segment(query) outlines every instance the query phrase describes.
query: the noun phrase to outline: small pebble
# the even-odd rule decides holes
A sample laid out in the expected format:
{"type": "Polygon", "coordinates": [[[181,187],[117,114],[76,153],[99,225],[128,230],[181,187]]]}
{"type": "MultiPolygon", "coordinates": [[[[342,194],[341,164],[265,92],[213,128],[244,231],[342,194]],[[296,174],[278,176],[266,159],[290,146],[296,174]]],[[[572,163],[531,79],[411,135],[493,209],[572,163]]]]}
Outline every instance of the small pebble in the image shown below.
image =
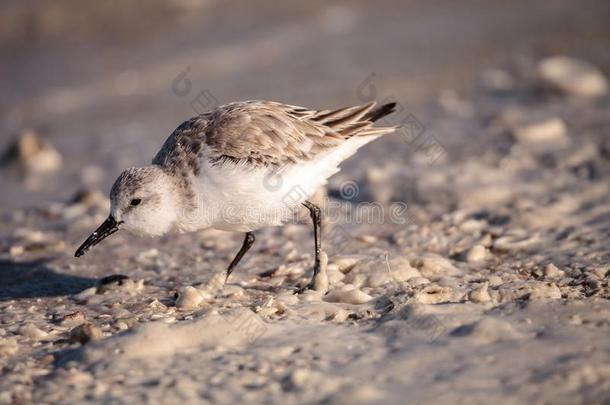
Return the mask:
{"type": "Polygon", "coordinates": [[[493,274],[486,278],[488,282],[491,287],[496,287],[500,286],[504,282],[502,278],[500,276],[493,274]]]}
{"type": "Polygon", "coordinates": [[[423,257],[420,261],[420,271],[421,275],[431,280],[437,280],[442,277],[451,276],[457,276],[463,273],[457,268],[447,259],[441,256],[431,254],[423,257]]]}
{"type": "Polygon", "coordinates": [[[430,280],[426,278],[422,277],[411,277],[413,278],[409,278],[407,281],[408,284],[413,287],[421,285],[429,284],[430,282],[430,280]]]}
{"type": "Polygon", "coordinates": [[[14,257],[19,256],[25,253],[25,247],[21,245],[14,245],[9,248],[9,254],[14,257]]]}
{"type": "Polygon", "coordinates": [[[557,286],[553,283],[533,280],[515,280],[501,285],[498,290],[500,303],[502,303],[527,298],[530,300],[536,300],[561,299],[561,292],[557,286]]]}
{"type": "Polygon", "coordinates": [[[550,283],[539,284],[538,287],[533,290],[529,296],[529,300],[540,300],[557,299],[561,299],[562,295],[560,289],[554,283],[550,283]]]}
{"type": "Polygon", "coordinates": [[[317,302],[321,301],[323,294],[319,292],[314,290],[309,289],[305,291],[298,295],[298,298],[300,302],[317,302]]]}
{"type": "Polygon", "coordinates": [[[31,323],[27,323],[27,324],[20,328],[20,334],[32,340],[42,340],[48,337],[48,333],[40,329],[33,324],[31,323]]]}
{"type": "Polygon", "coordinates": [[[472,338],[482,343],[486,344],[513,340],[521,338],[522,334],[515,330],[511,323],[502,319],[488,317],[484,317],[469,328],[466,329],[466,333],[472,338]]]}
{"type": "Polygon", "coordinates": [[[278,294],[275,298],[277,302],[282,304],[285,306],[289,306],[298,304],[299,300],[298,296],[291,292],[285,292],[278,294]]]}
{"type": "Polygon", "coordinates": [[[462,298],[463,294],[460,293],[456,290],[451,287],[436,285],[427,285],[420,291],[415,294],[414,298],[415,302],[423,304],[434,304],[450,302],[459,302],[462,298]]]}
{"type": "Polygon", "coordinates": [[[482,84],[486,90],[493,92],[504,92],[509,91],[513,89],[515,85],[515,81],[511,74],[504,70],[498,69],[488,69],[482,72],[481,79],[482,84]]]}
{"type": "Polygon", "coordinates": [[[43,139],[32,129],[26,129],[17,137],[9,147],[3,158],[3,163],[10,165],[15,164],[21,169],[33,173],[39,173],[43,174],[56,171],[62,166],[62,159],[61,155],[47,140],[43,139]]]}
{"type": "Polygon", "coordinates": [[[146,262],[158,257],[159,253],[158,249],[154,248],[140,252],[139,255],[138,253],[136,260],[140,262],[146,262]]]}
{"type": "Polygon", "coordinates": [[[347,256],[334,257],[333,264],[337,266],[338,270],[345,274],[352,270],[356,264],[364,259],[364,257],[360,255],[345,255],[347,256]]]}
{"type": "Polygon", "coordinates": [[[384,261],[384,265],[388,265],[386,266],[389,267],[389,272],[394,280],[400,282],[405,282],[410,279],[415,277],[419,277],[420,273],[418,270],[411,266],[410,262],[407,258],[403,256],[394,257],[386,264],[384,261]]]}
{"type": "Polygon", "coordinates": [[[82,311],[78,310],[64,315],[60,317],[60,322],[59,320],[60,325],[69,327],[73,327],[82,324],[86,321],[85,315],[82,311]]]}
{"type": "Polygon", "coordinates": [[[3,357],[9,356],[15,354],[19,349],[17,342],[15,339],[0,339],[0,358],[3,357]]]}
{"type": "Polygon", "coordinates": [[[327,274],[329,285],[335,285],[342,281],[345,277],[345,274],[344,274],[338,270],[338,268],[334,265],[328,265],[327,268],[327,274]]]}
{"type": "Polygon", "coordinates": [[[376,236],[372,235],[361,235],[356,238],[356,239],[364,243],[369,244],[377,243],[378,239],[376,236]]]}
{"type": "Polygon", "coordinates": [[[107,208],[109,205],[109,199],[103,194],[99,190],[83,189],[78,189],[70,200],[70,204],[75,205],[82,205],[86,207],[94,207],[107,208]]]}
{"type": "Polygon", "coordinates": [[[74,298],[77,302],[82,303],[86,303],[93,297],[97,294],[98,287],[91,287],[86,289],[75,295],[74,294],[74,298]]]}
{"type": "Polygon", "coordinates": [[[487,302],[491,301],[491,297],[488,291],[489,282],[485,282],[473,290],[469,294],[469,300],[476,303],[480,303],[487,302]]]}
{"type": "Polygon", "coordinates": [[[125,275],[119,274],[115,274],[113,275],[107,276],[99,280],[96,285],[97,287],[96,294],[103,294],[109,292],[125,291],[126,292],[133,293],[143,288],[143,281],[136,282],[125,275]]]}
{"type": "Polygon", "coordinates": [[[231,285],[224,285],[224,286],[222,290],[222,296],[225,297],[240,297],[244,296],[244,290],[241,286],[233,284],[229,284],[231,285]]]}
{"type": "Polygon", "coordinates": [[[467,262],[472,263],[479,262],[485,260],[486,256],[487,256],[487,252],[485,247],[479,244],[477,244],[472,247],[467,253],[466,258],[467,262]]]}
{"type": "Polygon", "coordinates": [[[553,263],[550,263],[544,267],[543,273],[546,278],[554,279],[563,277],[565,274],[565,272],[557,268],[553,263]]]}
{"type": "Polygon", "coordinates": [[[306,387],[307,383],[310,379],[311,374],[309,370],[305,369],[297,369],[291,373],[290,378],[290,382],[293,387],[299,389],[306,387]]]}
{"type": "Polygon", "coordinates": [[[518,232],[502,236],[495,240],[493,244],[493,248],[500,251],[506,252],[529,251],[541,245],[542,239],[538,233],[530,234],[521,230],[518,232]]]}
{"type": "Polygon", "coordinates": [[[351,272],[345,278],[346,283],[350,284],[358,288],[362,287],[369,279],[370,277],[365,274],[361,273],[351,272]]]}
{"type": "Polygon", "coordinates": [[[279,310],[279,308],[275,307],[263,307],[256,311],[257,314],[262,317],[267,318],[272,315],[278,312],[279,310]]]}
{"type": "Polygon", "coordinates": [[[333,314],[330,318],[330,320],[337,322],[345,322],[348,318],[350,314],[350,312],[344,309],[339,309],[338,311],[333,314]]]}
{"type": "Polygon", "coordinates": [[[482,230],[483,229],[487,226],[487,222],[483,220],[468,219],[460,224],[459,228],[461,231],[470,233],[482,230]]]}
{"type": "Polygon", "coordinates": [[[176,304],[175,302],[176,307],[187,310],[192,310],[198,308],[201,303],[203,302],[204,298],[199,290],[192,286],[186,286],[181,289],[177,294],[176,304]]]}
{"type": "Polygon", "coordinates": [[[561,118],[553,117],[515,126],[513,129],[513,135],[518,142],[528,147],[532,148],[555,149],[567,147],[570,143],[565,122],[561,118]]]}
{"type": "Polygon", "coordinates": [[[539,63],[538,70],[541,79],[548,85],[559,90],[568,95],[576,96],[586,98],[597,98],[605,95],[608,91],[608,82],[606,78],[598,68],[587,62],[580,60],[564,56],[555,56],[543,60],[539,63]]]}
{"type": "Polygon", "coordinates": [[[102,336],[102,331],[98,327],[91,323],[85,323],[74,328],[70,332],[70,340],[74,342],[78,342],[82,344],[85,344],[91,341],[100,339],[102,336]]]}
{"type": "Polygon", "coordinates": [[[325,301],[330,302],[339,302],[357,305],[366,303],[374,299],[371,296],[356,288],[352,284],[348,284],[340,289],[335,289],[329,292],[324,298],[325,301]]]}

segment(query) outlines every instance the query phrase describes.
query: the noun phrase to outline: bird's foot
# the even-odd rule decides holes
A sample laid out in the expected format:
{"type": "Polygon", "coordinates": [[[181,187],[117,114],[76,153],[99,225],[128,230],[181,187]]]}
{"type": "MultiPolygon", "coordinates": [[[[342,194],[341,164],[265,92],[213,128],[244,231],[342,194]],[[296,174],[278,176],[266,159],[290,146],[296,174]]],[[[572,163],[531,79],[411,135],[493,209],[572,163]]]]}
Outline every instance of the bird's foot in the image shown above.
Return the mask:
{"type": "Polygon", "coordinates": [[[295,295],[301,294],[308,290],[313,290],[314,288],[314,282],[313,280],[309,282],[309,283],[302,287],[296,288],[294,292],[295,295]]]}

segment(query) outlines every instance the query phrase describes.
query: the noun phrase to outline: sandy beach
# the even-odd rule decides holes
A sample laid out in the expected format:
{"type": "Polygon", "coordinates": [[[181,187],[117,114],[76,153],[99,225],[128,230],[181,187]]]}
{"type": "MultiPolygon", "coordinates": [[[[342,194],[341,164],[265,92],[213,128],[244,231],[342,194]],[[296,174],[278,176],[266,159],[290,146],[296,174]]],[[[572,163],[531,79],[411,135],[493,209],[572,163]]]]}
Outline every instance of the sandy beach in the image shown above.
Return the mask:
{"type": "Polygon", "coordinates": [[[0,5],[5,28],[0,30],[0,48],[8,63],[2,65],[0,200],[0,404],[150,403],[155,404],[227,403],[556,404],[601,404],[610,402],[610,101],[608,87],[610,30],[604,17],[610,10],[604,2],[588,1],[578,6],[568,2],[460,2],[382,2],[382,8],[364,2],[275,6],[271,1],[239,6],[197,1],[153,2],[145,12],[128,1],[114,9],[62,1],[50,6],[26,1],[0,5]],[[382,123],[403,128],[361,149],[316,197],[323,210],[323,269],[313,290],[295,296],[295,288],[308,282],[314,262],[311,224],[305,214],[284,226],[256,231],[256,243],[225,285],[224,274],[244,235],[212,230],[147,239],[119,232],[81,258],[74,258],[74,250],[108,215],[110,185],[124,167],[147,164],[169,134],[182,120],[230,100],[273,99],[322,109],[371,101],[397,101],[398,109],[382,123]]]}

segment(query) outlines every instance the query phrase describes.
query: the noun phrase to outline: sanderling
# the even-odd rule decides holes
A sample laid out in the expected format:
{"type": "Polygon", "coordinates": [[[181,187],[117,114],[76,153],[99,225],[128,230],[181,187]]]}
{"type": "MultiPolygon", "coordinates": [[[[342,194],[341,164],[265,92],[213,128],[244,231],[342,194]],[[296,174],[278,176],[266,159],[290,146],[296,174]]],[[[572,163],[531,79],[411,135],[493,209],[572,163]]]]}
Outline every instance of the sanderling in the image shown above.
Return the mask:
{"type": "Polygon", "coordinates": [[[93,246],[120,229],[143,235],[158,236],[171,231],[188,232],[211,228],[245,233],[243,244],[226,271],[227,278],[255,240],[253,231],[268,226],[278,226],[290,219],[303,205],[309,210],[314,229],[315,264],[311,287],[320,267],[321,235],[321,210],[309,200],[318,188],[326,183],[329,177],[339,171],[338,165],[364,145],[383,135],[394,131],[396,127],[374,127],[372,123],[394,111],[395,102],[377,107],[374,101],[364,105],[320,111],[269,101],[247,101],[227,104],[183,122],[168,138],[149,166],[128,169],[121,173],[110,191],[111,206],[109,216],[74,253],[76,257],[82,256],[93,246]]]}

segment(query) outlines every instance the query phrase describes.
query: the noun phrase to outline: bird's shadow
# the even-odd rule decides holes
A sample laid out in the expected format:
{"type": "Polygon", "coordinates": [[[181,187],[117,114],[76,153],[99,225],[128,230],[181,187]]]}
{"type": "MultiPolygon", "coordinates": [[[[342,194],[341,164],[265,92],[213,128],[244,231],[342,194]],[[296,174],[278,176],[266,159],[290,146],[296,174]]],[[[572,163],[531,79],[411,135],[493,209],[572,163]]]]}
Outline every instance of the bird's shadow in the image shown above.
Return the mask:
{"type": "Polygon", "coordinates": [[[0,301],[23,298],[34,298],[51,297],[75,294],[94,285],[96,279],[66,274],[59,273],[47,266],[43,260],[30,261],[26,262],[15,262],[8,260],[0,260],[0,301]]]}

